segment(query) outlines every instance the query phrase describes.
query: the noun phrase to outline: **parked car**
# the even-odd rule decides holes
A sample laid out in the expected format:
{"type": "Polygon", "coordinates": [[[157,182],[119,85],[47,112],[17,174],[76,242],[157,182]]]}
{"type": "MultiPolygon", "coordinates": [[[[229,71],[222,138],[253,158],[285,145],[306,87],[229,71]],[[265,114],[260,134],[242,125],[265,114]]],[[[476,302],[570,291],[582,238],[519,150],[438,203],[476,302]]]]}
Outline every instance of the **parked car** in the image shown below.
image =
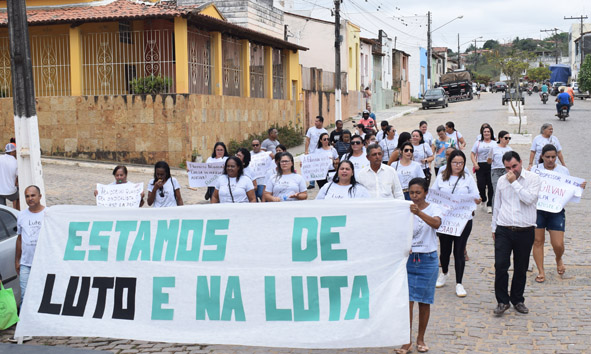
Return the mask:
{"type": "Polygon", "coordinates": [[[507,88],[507,84],[504,82],[496,82],[492,87],[491,92],[495,93],[496,92],[505,92],[507,88]]]}
{"type": "Polygon", "coordinates": [[[568,85],[564,82],[554,82],[550,91],[550,94],[554,96],[556,96],[560,93],[559,91],[559,87],[568,85]]]}
{"type": "Polygon", "coordinates": [[[422,108],[425,110],[429,108],[441,106],[443,108],[448,107],[448,98],[445,92],[442,88],[433,88],[435,89],[430,89],[425,92],[424,97],[422,101],[422,108]]]}
{"type": "Polygon", "coordinates": [[[522,90],[516,90],[512,88],[506,91],[505,92],[502,98],[502,105],[508,104],[510,100],[517,101],[521,101],[521,105],[525,105],[525,101],[522,90]]]}
{"type": "Polygon", "coordinates": [[[487,85],[481,84],[480,85],[480,90],[481,92],[485,92],[487,91],[486,86],[487,85]]]}
{"type": "Polygon", "coordinates": [[[15,267],[15,251],[17,236],[17,218],[19,211],[12,208],[0,205],[0,272],[5,288],[12,288],[17,301],[20,299],[20,288],[18,278],[15,267]]]}

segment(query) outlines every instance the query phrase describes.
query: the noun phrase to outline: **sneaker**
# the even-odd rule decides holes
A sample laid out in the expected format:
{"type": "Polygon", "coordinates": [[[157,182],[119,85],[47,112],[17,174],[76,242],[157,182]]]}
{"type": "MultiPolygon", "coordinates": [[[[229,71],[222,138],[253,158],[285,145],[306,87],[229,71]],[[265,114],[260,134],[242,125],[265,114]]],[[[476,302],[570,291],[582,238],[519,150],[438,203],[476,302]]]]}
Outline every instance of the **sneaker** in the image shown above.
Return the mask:
{"type": "Polygon", "coordinates": [[[464,297],[468,294],[467,293],[464,288],[462,284],[456,284],[456,295],[459,297],[464,297]]]}
{"type": "Polygon", "coordinates": [[[487,212],[488,214],[492,214],[493,211],[491,206],[488,206],[487,208],[487,212]]]}
{"type": "MultiPolygon", "coordinates": [[[[8,339],[9,342],[14,343],[18,343],[18,342],[20,338],[18,337],[12,337],[8,339]]],[[[24,342],[32,340],[34,338],[31,336],[24,336],[26,337],[22,337],[22,341],[24,342]]]]}
{"type": "Polygon", "coordinates": [[[436,284],[436,288],[440,288],[444,286],[446,282],[449,277],[449,275],[447,274],[441,273],[438,277],[436,284]]]}
{"type": "Polygon", "coordinates": [[[308,185],[307,188],[308,190],[313,189],[316,187],[312,185],[308,185]]]}

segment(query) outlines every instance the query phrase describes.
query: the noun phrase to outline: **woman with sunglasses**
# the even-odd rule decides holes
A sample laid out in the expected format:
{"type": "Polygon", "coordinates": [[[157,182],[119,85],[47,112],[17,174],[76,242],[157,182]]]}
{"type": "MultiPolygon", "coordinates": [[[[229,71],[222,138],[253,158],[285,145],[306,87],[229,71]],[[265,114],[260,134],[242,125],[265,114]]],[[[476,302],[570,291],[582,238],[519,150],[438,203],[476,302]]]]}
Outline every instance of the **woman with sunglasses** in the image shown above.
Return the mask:
{"type": "Polygon", "coordinates": [[[412,143],[407,141],[408,142],[403,143],[401,147],[402,154],[399,160],[392,165],[398,173],[402,189],[406,200],[410,200],[409,189],[409,182],[414,178],[426,178],[420,164],[413,160],[414,147],[413,147],[412,143]]]}
{"type": "Polygon", "coordinates": [[[364,198],[368,198],[370,197],[369,193],[365,187],[356,181],[354,174],[354,164],[347,160],[343,160],[338,165],[336,174],[332,181],[322,187],[317,195],[316,200],[329,199],[343,199],[364,198]]]}
{"type": "Polygon", "coordinates": [[[155,208],[164,207],[179,206],[183,205],[180,189],[180,185],[176,179],[171,176],[169,165],[164,161],[158,161],[154,167],[154,178],[149,181],[148,188],[148,193],[149,191],[147,202],[149,206],[154,205],[155,208]]]}
{"type": "MultiPolygon", "coordinates": [[[[322,133],[319,138],[318,144],[314,154],[319,154],[319,156],[324,156],[328,159],[330,159],[332,163],[329,169],[328,174],[334,174],[336,170],[335,171],[335,167],[339,161],[338,154],[335,148],[330,145],[329,137],[328,133],[322,133]]],[[[328,175],[325,179],[317,181],[320,189],[327,183],[328,175]]]]}
{"type": "Polygon", "coordinates": [[[214,186],[215,190],[211,198],[211,203],[255,203],[256,201],[255,188],[252,181],[248,176],[244,175],[244,171],[242,161],[236,156],[231,156],[225,162],[223,174],[218,177],[214,186]]]}
{"type": "MultiPolygon", "coordinates": [[[[472,227],[472,218],[469,219],[460,236],[439,233],[440,245],[440,260],[442,271],[437,280],[436,288],[444,286],[449,276],[448,273],[451,253],[453,248],[455,272],[456,278],[456,295],[464,298],[467,294],[462,284],[463,276],[465,265],[465,258],[464,254],[466,246],[472,227]]],[[[455,150],[450,153],[448,160],[446,169],[437,176],[432,187],[433,190],[438,190],[453,194],[461,194],[473,197],[477,205],[481,203],[481,199],[479,198],[477,186],[472,176],[465,171],[466,159],[464,153],[460,150],[455,150]]]]}
{"type": "Polygon", "coordinates": [[[397,149],[393,152],[392,152],[388,161],[388,165],[390,165],[390,166],[395,162],[399,160],[402,149],[401,148],[404,143],[411,140],[411,134],[407,132],[403,132],[399,135],[398,140],[397,149]]]}
{"type": "Polygon", "coordinates": [[[306,183],[301,175],[295,173],[293,156],[288,152],[280,153],[276,174],[267,180],[265,190],[263,193],[263,200],[267,202],[276,202],[302,200],[307,200],[307,187],[306,183]]]}
{"type": "Polygon", "coordinates": [[[502,157],[506,152],[514,150],[508,145],[511,139],[510,134],[506,131],[503,130],[499,132],[497,144],[491,149],[488,156],[487,161],[491,166],[491,180],[493,191],[492,199],[494,203],[494,196],[498,180],[502,176],[506,173],[505,167],[502,161],[502,157]]]}
{"type": "Polygon", "coordinates": [[[390,158],[390,156],[396,149],[398,145],[398,136],[393,126],[389,125],[384,130],[385,139],[384,137],[379,143],[382,149],[383,153],[382,163],[387,164],[390,158]]]}
{"type": "Polygon", "coordinates": [[[486,202],[487,211],[490,215],[492,213],[493,187],[491,177],[491,165],[487,162],[489,154],[496,145],[495,141],[494,132],[490,125],[482,126],[480,132],[480,139],[474,143],[470,156],[474,167],[473,168],[476,175],[477,184],[480,196],[483,202],[486,202]]]}
{"type": "Polygon", "coordinates": [[[351,161],[354,166],[354,170],[360,170],[364,168],[370,164],[363,150],[364,147],[362,138],[358,135],[354,135],[351,139],[351,144],[348,153],[342,156],[341,161],[346,160],[351,161]]]}

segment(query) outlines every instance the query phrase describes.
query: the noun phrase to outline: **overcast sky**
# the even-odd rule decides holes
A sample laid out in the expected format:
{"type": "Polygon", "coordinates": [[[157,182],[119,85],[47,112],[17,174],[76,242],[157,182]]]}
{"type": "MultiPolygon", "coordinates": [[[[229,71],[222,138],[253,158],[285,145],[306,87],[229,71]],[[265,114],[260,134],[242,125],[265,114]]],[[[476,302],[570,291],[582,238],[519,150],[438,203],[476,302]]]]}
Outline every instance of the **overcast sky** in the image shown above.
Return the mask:
{"type": "MultiPolygon", "coordinates": [[[[574,20],[564,20],[564,17],[590,16],[585,22],[591,22],[591,0],[570,0],[562,2],[555,0],[450,0],[446,1],[438,0],[404,1],[382,0],[343,0],[341,8],[343,16],[362,27],[362,36],[373,38],[377,37],[377,30],[382,29],[392,37],[397,35],[407,45],[426,44],[426,34],[427,12],[432,11],[433,47],[444,46],[457,50],[458,32],[463,50],[469,45],[468,41],[481,36],[483,40],[495,39],[502,43],[507,42],[516,37],[542,39],[551,33],[541,33],[540,30],[557,28],[562,31],[568,32],[572,23],[581,23],[574,20]],[[463,15],[463,19],[457,19],[445,26],[446,22],[463,15]]],[[[330,8],[334,7],[334,0],[286,0],[286,2],[293,1],[294,8],[300,10],[314,10],[312,17],[320,17],[330,20],[330,8]]],[[[483,42],[477,45],[482,46],[483,42]]]]}

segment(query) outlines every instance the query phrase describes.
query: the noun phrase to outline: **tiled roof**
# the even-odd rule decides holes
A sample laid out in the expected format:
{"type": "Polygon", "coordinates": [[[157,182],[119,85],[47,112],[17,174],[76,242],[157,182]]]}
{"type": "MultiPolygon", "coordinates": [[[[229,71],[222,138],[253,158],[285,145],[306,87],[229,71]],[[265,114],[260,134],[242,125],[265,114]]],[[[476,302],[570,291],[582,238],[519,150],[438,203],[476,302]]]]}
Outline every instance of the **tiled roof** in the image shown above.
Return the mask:
{"type": "MultiPolygon", "coordinates": [[[[123,19],[131,20],[135,19],[156,18],[168,18],[185,15],[190,13],[196,8],[184,8],[160,3],[152,5],[126,0],[117,0],[108,4],[104,5],[93,6],[92,3],[87,6],[78,6],[66,7],[60,6],[27,8],[27,17],[29,25],[32,25],[102,21],[111,20],[115,21],[123,19]]],[[[0,13],[0,26],[7,26],[7,11],[3,9],[0,13]]]]}

